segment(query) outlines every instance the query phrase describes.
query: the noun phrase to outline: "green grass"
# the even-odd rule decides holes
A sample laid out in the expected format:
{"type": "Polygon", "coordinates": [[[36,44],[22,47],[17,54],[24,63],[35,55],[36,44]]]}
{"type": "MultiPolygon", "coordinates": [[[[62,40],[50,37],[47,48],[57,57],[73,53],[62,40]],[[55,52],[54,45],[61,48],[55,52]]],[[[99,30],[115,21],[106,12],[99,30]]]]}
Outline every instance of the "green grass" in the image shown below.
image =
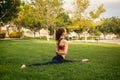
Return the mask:
{"type": "Polygon", "coordinates": [[[79,60],[84,58],[88,58],[90,61],[86,63],[79,62],[73,63],[64,63],[60,64],[48,65],[36,67],[28,67],[24,69],[20,69],[21,64],[26,63],[24,64],[29,64],[37,62],[43,62],[51,60],[51,59],[55,54],[55,43],[54,41],[50,41],[34,40],[7,40],[5,41],[0,41],[0,80],[120,80],[120,45],[115,44],[95,43],[80,43],[70,42],[69,45],[69,49],[68,54],[66,58],[68,59],[79,60]]]}

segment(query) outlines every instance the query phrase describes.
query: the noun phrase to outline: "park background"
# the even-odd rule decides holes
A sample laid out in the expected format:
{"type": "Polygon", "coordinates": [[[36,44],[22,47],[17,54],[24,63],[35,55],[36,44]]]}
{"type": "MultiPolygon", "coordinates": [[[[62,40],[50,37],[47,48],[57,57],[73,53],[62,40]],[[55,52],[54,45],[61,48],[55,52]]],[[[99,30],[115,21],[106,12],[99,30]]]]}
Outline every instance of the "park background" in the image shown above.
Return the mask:
{"type": "Polygon", "coordinates": [[[107,1],[99,0],[98,1],[94,0],[1,0],[0,3],[0,80],[40,80],[38,79],[45,80],[71,80],[69,79],[76,80],[120,80],[120,64],[119,60],[120,54],[120,21],[119,6],[120,0],[111,0],[107,1]],[[86,63],[68,63],[57,65],[52,65],[36,67],[29,67],[24,69],[20,69],[21,64],[29,64],[37,62],[42,62],[49,61],[55,54],[55,45],[54,36],[55,30],[60,27],[65,27],[67,30],[67,34],[66,38],[69,42],[69,49],[68,54],[66,58],[69,59],[79,59],[88,58],[90,61],[86,63]]]}

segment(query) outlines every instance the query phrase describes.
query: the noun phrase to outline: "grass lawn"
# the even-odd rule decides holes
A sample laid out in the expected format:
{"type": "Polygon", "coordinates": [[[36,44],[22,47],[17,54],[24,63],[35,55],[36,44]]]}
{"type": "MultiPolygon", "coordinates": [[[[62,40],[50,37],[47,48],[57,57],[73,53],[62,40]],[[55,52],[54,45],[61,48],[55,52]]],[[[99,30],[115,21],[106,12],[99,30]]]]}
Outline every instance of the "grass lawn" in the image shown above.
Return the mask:
{"type": "Polygon", "coordinates": [[[12,40],[0,41],[0,80],[120,80],[120,45],[115,44],[95,43],[84,43],[70,42],[69,45],[69,49],[68,54],[66,58],[67,59],[79,60],[84,58],[88,58],[90,61],[85,63],[81,62],[70,63],[66,63],[58,64],[48,65],[36,67],[28,67],[24,69],[20,69],[21,64],[29,64],[37,62],[43,62],[50,61],[51,59],[55,54],[55,42],[53,41],[45,41],[37,40],[33,39],[35,40],[12,40]]]}

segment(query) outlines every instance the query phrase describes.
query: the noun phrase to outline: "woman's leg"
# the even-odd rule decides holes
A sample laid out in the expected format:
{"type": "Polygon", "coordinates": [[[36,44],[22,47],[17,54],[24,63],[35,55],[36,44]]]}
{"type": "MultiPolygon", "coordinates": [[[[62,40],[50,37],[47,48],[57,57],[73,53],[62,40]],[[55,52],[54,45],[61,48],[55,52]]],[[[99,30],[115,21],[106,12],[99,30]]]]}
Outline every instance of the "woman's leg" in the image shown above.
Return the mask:
{"type": "Polygon", "coordinates": [[[22,69],[26,67],[39,66],[44,65],[53,64],[53,62],[51,61],[43,63],[39,63],[27,64],[29,65],[22,64],[22,66],[20,68],[22,69]]]}
{"type": "Polygon", "coordinates": [[[63,58],[61,56],[57,55],[56,56],[52,58],[52,60],[47,62],[41,63],[35,63],[27,65],[25,66],[39,66],[43,65],[56,64],[60,64],[62,62],[63,58]]]}
{"type": "Polygon", "coordinates": [[[85,59],[77,60],[71,60],[63,59],[63,62],[87,62],[88,60],[89,59],[85,59]]]}
{"type": "Polygon", "coordinates": [[[88,60],[89,59],[76,60],[67,60],[62,57],[63,56],[57,55],[54,57],[53,58],[51,61],[42,63],[36,63],[27,65],[23,64],[21,67],[21,68],[25,68],[27,66],[38,66],[45,65],[54,64],[58,64],[66,62],[87,62],[88,60]]]}
{"type": "Polygon", "coordinates": [[[63,59],[63,62],[81,62],[81,60],[71,60],[63,59]]]}
{"type": "Polygon", "coordinates": [[[48,61],[50,62],[39,63],[35,63],[27,65],[25,66],[39,66],[44,65],[53,64],[55,62],[52,61],[48,61]]]}

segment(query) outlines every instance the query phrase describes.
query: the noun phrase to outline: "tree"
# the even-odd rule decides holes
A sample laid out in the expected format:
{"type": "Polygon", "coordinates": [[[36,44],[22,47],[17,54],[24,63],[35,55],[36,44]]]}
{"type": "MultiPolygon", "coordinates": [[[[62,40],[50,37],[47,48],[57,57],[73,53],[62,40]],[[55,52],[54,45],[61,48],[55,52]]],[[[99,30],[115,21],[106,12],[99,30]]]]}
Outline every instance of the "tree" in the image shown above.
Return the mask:
{"type": "Polygon", "coordinates": [[[14,21],[14,23],[18,25],[20,29],[20,26],[25,26],[23,27],[30,29],[33,33],[35,38],[35,35],[36,31],[40,30],[41,28],[41,22],[39,18],[36,13],[36,9],[32,6],[28,4],[24,5],[21,6],[21,11],[17,14],[19,15],[18,18],[17,17],[14,21]]]}
{"type": "Polygon", "coordinates": [[[0,21],[4,23],[6,23],[11,20],[15,18],[16,16],[17,18],[17,13],[19,12],[19,8],[21,1],[19,0],[1,0],[0,3],[0,21]]]}
{"type": "MultiPolygon", "coordinates": [[[[71,13],[73,13],[73,17],[71,19],[73,20],[71,20],[73,24],[73,27],[74,31],[78,33],[78,35],[82,32],[86,30],[87,31],[90,29],[87,29],[87,22],[88,22],[91,20],[87,18],[84,16],[84,11],[88,8],[89,4],[89,0],[76,0],[72,3],[74,7],[74,11],[71,13]],[[86,27],[86,28],[85,29],[85,27],[86,27]]],[[[85,35],[85,37],[86,37],[86,36],[85,35]]]]}
{"type": "Polygon", "coordinates": [[[100,19],[102,20],[98,22],[101,24],[97,25],[97,29],[103,33],[104,35],[104,39],[106,35],[111,33],[118,34],[116,35],[120,36],[120,19],[115,17],[110,17],[112,18],[106,18],[100,19]]]}
{"type": "MultiPolygon", "coordinates": [[[[44,28],[48,31],[49,27],[50,27],[54,26],[55,28],[55,22],[56,18],[63,10],[62,6],[63,2],[60,0],[36,0],[32,1],[30,4],[26,4],[20,7],[22,8],[21,12],[17,15],[19,15],[17,19],[16,18],[15,23],[17,23],[23,26],[32,30],[34,34],[35,37],[35,32],[39,30],[43,27],[44,28]]],[[[48,32],[46,35],[48,40],[49,39],[48,32]]]]}
{"type": "Polygon", "coordinates": [[[96,11],[90,11],[90,13],[89,13],[91,17],[91,18],[95,19],[99,17],[100,15],[101,14],[105,12],[105,10],[103,6],[103,4],[101,4],[97,9],[96,11]]]}
{"type": "Polygon", "coordinates": [[[112,27],[113,31],[114,34],[118,35],[119,38],[120,36],[120,18],[115,17],[111,17],[110,19],[112,23],[112,27]]]}
{"type": "Polygon", "coordinates": [[[71,22],[69,17],[67,13],[63,12],[64,13],[61,13],[56,17],[55,22],[55,26],[57,27],[61,27],[69,25],[71,22]]]}
{"type": "MultiPolygon", "coordinates": [[[[46,28],[46,29],[48,33],[49,26],[50,27],[54,26],[55,28],[55,22],[56,18],[63,10],[62,6],[63,2],[62,0],[35,0],[34,5],[37,10],[37,14],[42,23],[41,25],[46,28]]],[[[47,41],[48,39],[49,41],[49,37],[47,32],[47,41]]]]}
{"type": "Polygon", "coordinates": [[[66,27],[67,29],[67,25],[70,25],[71,23],[70,19],[67,13],[66,12],[62,12],[55,18],[54,25],[55,26],[49,26],[50,34],[53,34],[54,33],[54,29],[58,27],[66,27]]]}
{"type": "Polygon", "coordinates": [[[84,33],[85,39],[86,42],[87,40],[87,35],[91,28],[95,28],[95,23],[90,19],[80,19],[82,20],[77,22],[73,25],[76,26],[74,28],[75,30],[73,31],[77,31],[78,35],[80,35],[80,33],[84,33]]]}
{"type": "MultiPolygon", "coordinates": [[[[91,28],[95,28],[95,22],[94,24],[93,19],[95,19],[99,17],[102,12],[103,14],[104,10],[103,5],[100,5],[97,10],[96,12],[92,11],[90,12],[90,16],[86,16],[84,12],[86,12],[84,11],[88,8],[89,4],[89,0],[76,0],[73,2],[74,10],[72,13],[73,13],[72,23],[73,23],[74,30],[78,32],[79,33],[84,32],[85,35],[87,34],[90,29],[91,28]]],[[[85,41],[87,39],[86,36],[85,37],[85,41]]]]}

